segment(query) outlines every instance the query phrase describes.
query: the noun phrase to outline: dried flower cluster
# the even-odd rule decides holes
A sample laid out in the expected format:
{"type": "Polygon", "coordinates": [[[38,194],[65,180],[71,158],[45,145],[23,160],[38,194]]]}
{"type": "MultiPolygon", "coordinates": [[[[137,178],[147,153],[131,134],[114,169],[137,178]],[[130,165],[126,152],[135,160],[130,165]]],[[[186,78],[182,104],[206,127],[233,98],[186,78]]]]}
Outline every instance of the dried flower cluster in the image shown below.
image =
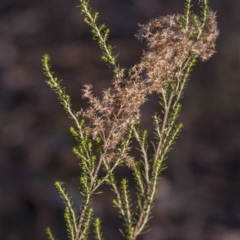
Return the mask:
{"type": "Polygon", "coordinates": [[[217,23],[213,11],[208,11],[207,20],[203,29],[199,27],[201,23],[197,20],[192,22],[185,28],[181,28],[181,16],[179,15],[160,17],[151,21],[145,25],[140,25],[140,30],[137,36],[140,39],[146,39],[147,43],[147,50],[144,52],[140,63],[134,66],[126,78],[123,69],[117,69],[112,87],[103,91],[102,100],[92,95],[91,85],[85,85],[83,92],[83,97],[89,99],[90,107],[85,111],[81,110],[78,114],[90,120],[90,125],[89,129],[94,139],[99,133],[103,138],[105,143],[104,148],[112,151],[120,141],[129,125],[140,119],[140,106],[147,100],[146,95],[155,92],[161,92],[165,84],[169,83],[181,77],[184,73],[184,69],[183,65],[191,56],[198,57],[203,61],[208,59],[213,55],[215,46],[215,41],[218,35],[217,23]]]}
{"type": "Polygon", "coordinates": [[[146,71],[147,77],[147,81],[151,83],[151,88],[153,91],[160,92],[162,83],[164,80],[169,82],[182,76],[184,69],[180,66],[192,55],[199,58],[204,61],[208,59],[214,54],[215,42],[218,35],[218,32],[215,14],[211,11],[209,11],[207,16],[208,20],[199,38],[198,39],[199,31],[197,23],[191,22],[186,29],[180,27],[181,16],[179,15],[160,17],[151,21],[146,25],[141,25],[141,28],[137,36],[140,39],[147,39],[147,50],[143,55],[142,59],[139,65],[140,72],[146,71]]]}
{"type": "Polygon", "coordinates": [[[88,98],[91,106],[84,112],[82,112],[82,115],[90,120],[92,125],[91,132],[94,138],[99,133],[101,133],[105,141],[105,148],[114,149],[129,125],[135,122],[140,118],[140,114],[139,109],[140,105],[146,101],[146,95],[147,93],[144,82],[136,81],[127,81],[125,85],[122,85],[124,77],[124,70],[119,70],[116,74],[113,84],[113,87],[103,91],[103,96],[101,101],[92,95],[91,88],[93,86],[87,85],[85,87],[83,97],[88,98]]]}

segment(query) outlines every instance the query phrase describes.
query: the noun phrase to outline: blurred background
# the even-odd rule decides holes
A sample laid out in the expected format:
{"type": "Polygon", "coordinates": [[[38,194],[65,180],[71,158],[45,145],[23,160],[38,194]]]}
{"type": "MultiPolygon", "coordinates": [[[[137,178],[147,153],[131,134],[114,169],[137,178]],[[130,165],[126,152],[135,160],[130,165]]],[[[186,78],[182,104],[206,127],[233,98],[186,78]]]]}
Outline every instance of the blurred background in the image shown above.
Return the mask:
{"type": "MultiPolygon", "coordinates": [[[[77,207],[81,201],[78,191],[78,180],[80,172],[77,160],[70,149],[75,143],[69,132],[71,121],[66,115],[53,92],[45,83],[40,60],[44,53],[49,53],[51,57],[51,64],[57,76],[62,79],[68,93],[72,96],[74,110],[87,107],[86,101],[81,98],[82,85],[88,83],[93,85],[95,94],[100,95],[103,89],[111,86],[111,71],[100,59],[101,53],[96,42],[93,41],[89,28],[83,22],[77,0],[0,0],[0,221],[0,240],[46,240],[45,227],[50,225],[58,239],[67,239],[62,214],[64,206],[53,184],[57,180],[66,182],[66,187],[77,207]]],[[[152,219],[150,223],[151,230],[140,238],[146,240],[240,240],[240,0],[210,0],[212,9],[217,12],[220,34],[217,43],[217,53],[206,63],[197,62],[182,101],[183,107],[181,117],[184,127],[166,162],[168,167],[163,173],[159,187],[152,219]]],[[[140,60],[144,42],[138,42],[134,36],[138,28],[137,23],[144,23],[160,15],[182,13],[184,0],[91,0],[92,10],[100,12],[100,22],[105,23],[111,30],[110,42],[120,54],[118,59],[122,67],[129,68],[140,60]]],[[[93,203],[96,215],[102,218],[106,239],[122,240],[118,229],[121,225],[116,208],[111,208],[112,194],[107,188],[103,194],[98,196],[93,203]]],[[[149,102],[143,106],[142,119],[145,128],[152,129],[150,115],[159,109],[156,98],[150,98],[149,102]]],[[[119,171],[119,179],[125,174],[123,169],[119,171]]],[[[197,9],[198,0],[193,0],[197,9]]]]}

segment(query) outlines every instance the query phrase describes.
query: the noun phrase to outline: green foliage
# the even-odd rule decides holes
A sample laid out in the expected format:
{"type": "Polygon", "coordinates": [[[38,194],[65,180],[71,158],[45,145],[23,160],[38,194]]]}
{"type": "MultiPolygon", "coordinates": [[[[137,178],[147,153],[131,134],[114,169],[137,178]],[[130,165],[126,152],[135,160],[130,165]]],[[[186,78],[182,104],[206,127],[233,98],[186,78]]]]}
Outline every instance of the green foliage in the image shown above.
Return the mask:
{"type": "Polygon", "coordinates": [[[95,229],[94,227],[95,231],[95,238],[98,240],[104,240],[101,229],[101,220],[98,218],[96,218],[94,222],[94,225],[95,229]]]}
{"type": "MultiPolygon", "coordinates": [[[[194,51],[189,51],[185,57],[179,63],[178,61],[172,70],[175,77],[171,81],[163,82],[159,94],[159,103],[162,108],[162,113],[156,113],[153,117],[154,134],[155,138],[152,142],[154,150],[154,154],[150,156],[148,149],[148,131],[141,128],[140,121],[130,122],[124,130],[124,134],[122,134],[114,149],[111,148],[109,142],[112,136],[119,134],[121,124],[114,128],[110,124],[106,132],[97,131],[97,134],[92,134],[90,125],[87,121],[71,108],[71,98],[66,92],[59,79],[54,76],[49,63],[50,58],[46,53],[42,59],[42,63],[44,72],[47,77],[47,83],[57,95],[59,100],[69,117],[73,120],[74,126],[70,127],[70,131],[76,142],[73,152],[77,157],[81,171],[79,182],[82,201],[79,214],[77,214],[73,206],[71,199],[64,188],[62,182],[56,182],[55,185],[65,205],[65,209],[64,216],[68,233],[68,239],[73,240],[88,240],[92,224],[94,228],[95,239],[100,240],[104,240],[101,228],[101,222],[99,218],[94,219],[94,210],[91,204],[95,194],[99,194],[99,187],[106,183],[116,195],[112,205],[117,208],[123,221],[123,227],[120,231],[126,240],[134,240],[141,234],[149,230],[148,223],[150,219],[158,184],[160,180],[161,173],[166,167],[164,163],[168,153],[176,140],[183,126],[179,121],[179,115],[182,107],[180,101],[183,96],[183,92],[197,58],[199,50],[194,49],[194,51]],[[136,204],[133,200],[128,180],[125,178],[118,182],[115,175],[115,167],[127,165],[132,172],[134,178],[135,194],[136,204]],[[135,139],[138,144],[137,150],[141,152],[141,158],[137,159],[129,155],[132,139],[135,139]],[[104,172],[103,176],[99,174],[100,171],[104,172]]],[[[97,23],[98,13],[93,13],[88,0],[80,0],[81,13],[85,15],[84,21],[88,24],[92,32],[94,38],[97,42],[103,53],[102,60],[112,68],[115,81],[122,81],[121,91],[127,90],[128,84],[124,84],[127,77],[125,72],[121,77],[121,69],[116,62],[117,56],[113,52],[114,47],[107,43],[110,31],[105,25],[97,23]]],[[[209,2],[206,0],[202,0],[200,17],[192,13],[192,0],[186,0],[183,13],[180,17],[179,26],[183,34],[189,30],[188,38],[194,41],[194,43],[198,42],[202,36],[205,27],[209,20],[209,2]],[[197,30],[193,32],[192,28],[197,30]]],[[[90,97],[90,103],[97,109],[102,106],[102,102],[98,102],[86,89],[84,93],[90,97]]],[[[48,227],[46,231],[50,240],[56,240],[51,231],[48,227]]],[[[119,120],[116,113],[113,113],[115,121],[119,120]]],[[[94,116],[95,112],[92,116],[102,120],[100,116],[94,116]]],[[[133,72],[128,70],[130,76],[133,72]]],[[[132,83],[138,83],[131,79],[132,83]]],[[[111,96],[113,102],[115,96],[111,96]]]]}
{"type": "Polygon", "coordinates": [[[185,2],[184,9],[184,13],[181,17],[182,21],[180,27],[186,29],[189,25],[189,23],[191,19],[190,20],[192,13],[192,0],[186,0],[185,2]]]}
{"type": "Polygon", "coordinates": [[[74,239],[76,235],[77,229],[77,218],[76,213],[73,207],[73,205],[71,201],[71,199],[66,192],[66,191],[63,187],[63,183],[57,181],[56,183],[55,181],[55,186],[59,192],[61,197],[62,198],[64,202],[66,207],[65,208],[64,217],[66,222],[67,230],[69,235],[69,239],[74,239]]]}
{"type": "Polygon", "coordinates": [[[80,3],[81,13],[85,15],[84,22],[88,24],[90,27],[93,35],[93,39],[97,41],[99,46],[102,50],[103,51],[102,60],[106,63],[112,68],[114,72],[118,69],[116,61],[117,57],[113,52],[114,47],[112,45],[108,44],[107,43],[110,31],[105,25],[106,24],[98,24],[97,21],[99,13],[98,12],[92,13],[89,2],[88,0],[80,0],[80,3]]]}
{"type": "Polygon", "coordinates": [[[184,7],[184,12],[182,16],[181,14],[181,22],[180,27],[183,29],[188,29],[189,26],[194,23],[197,26],[198,30],[198,34],[195,39],[199,39],[201,35],[206,23],[208,19],[208,14],[210,10],[209,5],[209,0],[201,0],[202,4],[200,5],[201,9],[201,11],[200,16],[193,14],[192,10],[193,4],[192,5],[192,0],[186,0],[184,7]]]}
{"type": "Polygon", "coordinates": [[[56,240],[56,239],[52,233],[50,228],[48,228],[46,229],[46,233],[47,235],[49,240],[56,240]]]}

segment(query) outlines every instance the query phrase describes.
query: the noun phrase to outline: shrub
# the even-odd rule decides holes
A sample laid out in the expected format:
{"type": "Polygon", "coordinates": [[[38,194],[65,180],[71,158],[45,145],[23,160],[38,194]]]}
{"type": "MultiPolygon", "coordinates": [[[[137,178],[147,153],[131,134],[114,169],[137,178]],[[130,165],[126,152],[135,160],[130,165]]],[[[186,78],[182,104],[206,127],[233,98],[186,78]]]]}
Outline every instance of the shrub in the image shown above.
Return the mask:
{"type": "MultiPolygon", "coordinates": [[[[69,239],[74,240],[88,239],[91,225],[94,225],[95,238],[99,240],[103,239],[101,228],[101,222],[99,218],[94,218],[94,210],[91,205],[94,196],[103,184],[107,184],[116,195],[112,205],[119,209],[119,215],[123,220],[123,226],[121,232],[125,239],[134,240],[148,229],[148,224],[154,204],[157,187],[167,154],[175,141],[182,127],[178,120],[181,107],[180,101],[190,73],[198,57],[203,61],[208,59],[213,55],[218,32],[215,13],[211,11],[207,0],[201,1],[201,10],[199,15],[192,13],[192,0],[186,0],[183,14],[156,18],[144,25],[139,25],[139,30],[137,36],[140,40],[145,39],[147,44],[146,48],[139,63],[127,70],[120,67],[117,62],[117,56],[113,52],[113,47],[107,43],[110,30],[103,24],[97,24],[98,13],[92,13],[88,0],[80,0],[81,13],[85,15],[84,21],[90,26],[94,38],[102,50],[102,60],[109,65],[113,73],[113,79],[111,88],[102,91],[102,95],[100,99],[93,95],[91,85],[84,85],[82,97],[88,99],[89,105],[87,109],[74,112],[71,106],[71,99],[62,86],[60,80],[54,76],[49,64],[50,57],[46,54],[42,58],[44,72],[48,79],[47,83],[57,95],[66,112],[73,121],[73,125],[70,130],[77,143],[73,150],[78,159],[81,170],[80,183],[80,192],[82,199],[79,216],[75,210],[71,198],[64,189],[62,181],[54,183],[65,204],[65,211],[64,215],[68,232],[69,239]],[[147,136],[149,132],[141,127],[141,119],[140,108],[147,99],[147,95],[156,92],[159,96],[162,113],[153,115],[154,134],[156,138],[152,142],[154,150],[153,156],[149,154],[147,136]],[[120,166],[127,166],[133,174],[136,197],[136,204],[132,201],[127,179],[125,178],[118,182],[115,176],[115,169],[120,166]],[[141,154],[141,159],[137,159],[130,154],[133,138],[137,141],[139,150],[141,154]],[[104,176],[99,176],[100,171],[104,172],[104,176]]],[[[47,234],[50,240],[56,239],[48,227],[47,234]]]]}

